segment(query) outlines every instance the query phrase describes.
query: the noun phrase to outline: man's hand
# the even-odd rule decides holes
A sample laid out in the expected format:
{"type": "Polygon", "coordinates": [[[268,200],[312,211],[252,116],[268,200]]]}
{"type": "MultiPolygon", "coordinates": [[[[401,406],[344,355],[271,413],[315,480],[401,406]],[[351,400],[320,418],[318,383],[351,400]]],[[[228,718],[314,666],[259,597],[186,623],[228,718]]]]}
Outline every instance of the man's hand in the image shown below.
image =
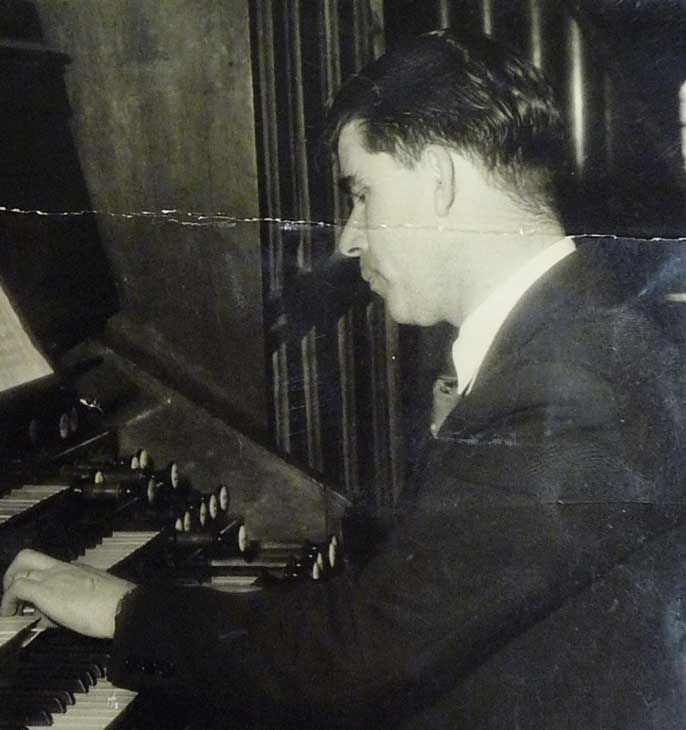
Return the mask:
{"type": "Polygon", "coordinates": [[[26,549],[18,554],[7,570],[3,579],[4,596],[0,605],[0,615],[5,616],[15,615],[23,603],[31,603],[45,616],[56,623],[85,635],[98,638],[112,638],[114,634],[116,610],[122,597],[134,588],[134,584],[90,567],[74,565],[57,560],[37,551],[26,549]]]}

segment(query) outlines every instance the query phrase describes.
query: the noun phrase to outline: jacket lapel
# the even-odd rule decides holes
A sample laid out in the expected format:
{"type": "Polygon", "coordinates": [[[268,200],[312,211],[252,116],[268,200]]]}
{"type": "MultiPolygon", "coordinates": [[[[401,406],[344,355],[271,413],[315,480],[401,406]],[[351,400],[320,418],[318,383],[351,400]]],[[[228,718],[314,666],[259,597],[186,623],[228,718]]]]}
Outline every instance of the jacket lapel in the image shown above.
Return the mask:
{"type": "Polygon", "coordinates": [[[469,431],[479,430],[481,425],[490,421],[505,398],[508,387],[508,373],[516,367],[528,342],[544,328],[550,328],[550,337],[563,336],[570,321],[577,314],[579,301],[607,307],[622,300],[622,293],[608,260],[608,241],[584,242],[575,252],[558,263],[536,282],[520,299],[501,327],[487,353],[473,387],[469,394],[460,398],[456,406],[446,419],[437,437],[450,439],[469,431]]]}

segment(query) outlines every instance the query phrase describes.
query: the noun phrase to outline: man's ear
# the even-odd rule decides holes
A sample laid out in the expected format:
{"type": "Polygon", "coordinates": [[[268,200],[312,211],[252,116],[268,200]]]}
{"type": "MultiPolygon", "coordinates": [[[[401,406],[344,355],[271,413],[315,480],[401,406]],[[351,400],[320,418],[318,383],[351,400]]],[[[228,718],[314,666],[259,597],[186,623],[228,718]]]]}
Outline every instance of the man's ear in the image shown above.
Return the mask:
{"type": "Polygon", "coordinates": [[[455,185],[455,165],[449,150],[444,145],[428,145],[424,151],[425,161],[429,166],[435,181],[434,200],[435,212],[440,217],[447,217],[454,201],[456,192],[455,185]]]}

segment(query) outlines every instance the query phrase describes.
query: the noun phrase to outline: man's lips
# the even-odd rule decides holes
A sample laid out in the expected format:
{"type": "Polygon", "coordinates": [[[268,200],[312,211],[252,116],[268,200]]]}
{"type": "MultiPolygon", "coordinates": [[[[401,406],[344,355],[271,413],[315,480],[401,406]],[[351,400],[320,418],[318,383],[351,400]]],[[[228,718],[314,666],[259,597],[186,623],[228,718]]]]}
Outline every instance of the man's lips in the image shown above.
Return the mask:
{"type": "Polygon", "coordinates": [[[375,269],[371,268],[365,263],[360,263],[360,273],[363,280],[369,283],[374,279],[378,277],[378,273],[375,269]]]}
{"type": "Polygon", "coordinates": [[[383,279],[382,279],[381,275],[376,272],[365,269],[361,271],[361,275],[365,282],[367,282],[371,290],[380,295],[379,286],[380,284],[383,279]]]}
{"type": "Polygon", "coordinates": [[[363,275],[363,279],[369,284],[370,289],[375,290],[375,283],[377,276],[372,272],[367,272],[363,275]]]}

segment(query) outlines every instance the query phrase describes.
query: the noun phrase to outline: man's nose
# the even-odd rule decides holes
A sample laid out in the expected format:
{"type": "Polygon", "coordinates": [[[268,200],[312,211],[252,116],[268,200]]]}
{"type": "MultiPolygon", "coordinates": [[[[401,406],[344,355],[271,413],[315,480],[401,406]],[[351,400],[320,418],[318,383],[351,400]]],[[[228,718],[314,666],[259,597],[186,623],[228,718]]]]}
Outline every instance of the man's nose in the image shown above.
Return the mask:
{"type": "Polygon", "coordinates": [[[357,215],[353,212],[349,217],[340,236],[338,245],[339,251],[342,255],[349,257],[359,257],[363,250],[367,249],[367,235],[366,228],[357,215]]]}

